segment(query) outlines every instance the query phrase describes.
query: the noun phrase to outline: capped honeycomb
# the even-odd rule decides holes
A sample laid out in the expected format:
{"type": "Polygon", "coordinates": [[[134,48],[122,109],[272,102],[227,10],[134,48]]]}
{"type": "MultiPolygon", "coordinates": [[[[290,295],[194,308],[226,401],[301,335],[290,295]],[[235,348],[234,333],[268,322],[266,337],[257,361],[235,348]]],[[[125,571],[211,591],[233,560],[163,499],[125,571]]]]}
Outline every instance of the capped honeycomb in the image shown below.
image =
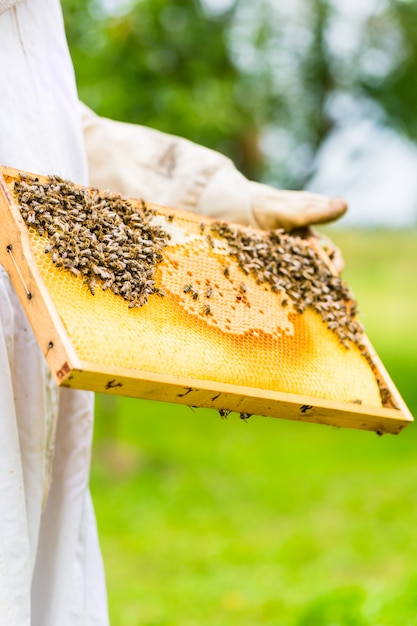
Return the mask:
{"type": "Polygon", "coordinates": [[[82,361],[146,372],[168,374],[345,402],[381,408],[385,401],[370,359],[361,343],[362,329],[356,318],[352,296],[339,277],[335,276],[308,241],[280,232],[268,233],[159,207],[149,207],[143,202],[73,185],[52,176],[46,183],[25,177],[10,187],[28,227],[33,254],[42,276],[77,353],[82,361]]]}

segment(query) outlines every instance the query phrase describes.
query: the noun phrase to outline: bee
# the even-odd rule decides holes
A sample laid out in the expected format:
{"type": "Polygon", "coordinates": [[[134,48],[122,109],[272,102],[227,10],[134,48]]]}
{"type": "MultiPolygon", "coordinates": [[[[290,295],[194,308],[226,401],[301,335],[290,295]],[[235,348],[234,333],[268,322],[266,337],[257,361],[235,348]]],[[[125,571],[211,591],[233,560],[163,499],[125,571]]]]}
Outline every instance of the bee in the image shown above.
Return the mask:
{"type": "Polygon", "coordinates": [[[108,279],[112,276],[108,270],[101,266],[93,265],[91,269],[92,269],[93,273],[97,275],[102,279],[108,279]]]}
{"type": "Polygon", "coordinates": [[[203,307],[203,311],[205,315],[210,315],[210,310],[211,312],[210,305],[209,306],[208,304],[203,307]]]}
{"type": "Polygon", "coordinates": [[[31,195],[30,192],[26,191],[21,195],[20,201],[23,203],[27,203],[31,199],[31,195]]]}
{"type": "Polygon", "coordinates": [[[230,270],[228,266],[226,266],[223,271],[223,273],[225,277],[229,277],[230,273],[230,270]]]}
{"type": "Polygon", "coordinates": [[[127,297],[129,297],[132,291],[132,286],[130,282],[129,281],[125,281],[120,289],[120,293],[127,297]]]}
{"type": "Polygon", "coordinates": [[[188,284],[184,287],[183,292],[186,293],[187,293],[192,290],[192,285],[190,284],[188,284]]]}
{"type": "Polygon", "coordinates": [[[192,298],[193,300],[197,300],[199,296],[199,294],[198,290],[192,289],[192,298]]]}
{"type": "Polygon", "coordinates": [[[247,291],[247,289],[245,283],[241,282],[243,283],[241,283],[239,288],[242,293],[246,293],[247,291]]]}
{"type": "Polygon", "coordinates": [[[88,283],[88,287],[90,292],[93,296],[95,295],[95,291],[97,284],[96,280],[93,278],[92,277],[88,283]]]}
{"type": "Polygon", "coordinates": [[[174,216],[173,214],[169,214],[167,217],[167,219],[170,223],[171,222],[174,220],[174,216]]]}
{"type": "Polygon", "coordinates": [[[30,210],[27,215],[27,223],[30,224],[35,224],[36,222],[36,215],[35,211],[31,210],[30,210]]]}
{"type": "Polygon", "coordinates": [[[244,421],[247,421],[252,415],[252,414],[244,412],[240,413],[240,419],[244,421]]]}
{"type": "Polygon", "coordinates": [[[212,294],[213,291],[211,287],[208,287],[206,293],[206,298],[210,298],[212,294]]]}
{"type": "Polygon", "coordinates": [[[104,291],[111,287],[113,283],[113,279],[109,279],[105,281],[102,286],[102,290],[104,291]]]}
{"type": "Polygon", "coordinates": [[[231,412],[230,410],[226,409],[221,409],[217,411],[222,419],[227,419],[227,418],[231,412]]]}

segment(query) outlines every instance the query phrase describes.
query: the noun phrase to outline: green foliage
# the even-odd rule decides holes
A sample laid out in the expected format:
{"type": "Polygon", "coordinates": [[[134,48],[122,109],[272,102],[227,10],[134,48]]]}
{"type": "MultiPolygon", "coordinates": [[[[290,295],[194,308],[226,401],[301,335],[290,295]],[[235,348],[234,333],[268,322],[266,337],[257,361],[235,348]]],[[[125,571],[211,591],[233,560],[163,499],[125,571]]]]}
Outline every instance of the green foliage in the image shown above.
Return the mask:
{"type": "Polygon", "coordinates": [[[307,607],[298,621],[296,622],[297,626],[367,626],[368,622],[364,620],[362,607],[364,602],[365,596],[363,590],[357,587],[336,589],[322,597],[316,599],[307,607]]]}

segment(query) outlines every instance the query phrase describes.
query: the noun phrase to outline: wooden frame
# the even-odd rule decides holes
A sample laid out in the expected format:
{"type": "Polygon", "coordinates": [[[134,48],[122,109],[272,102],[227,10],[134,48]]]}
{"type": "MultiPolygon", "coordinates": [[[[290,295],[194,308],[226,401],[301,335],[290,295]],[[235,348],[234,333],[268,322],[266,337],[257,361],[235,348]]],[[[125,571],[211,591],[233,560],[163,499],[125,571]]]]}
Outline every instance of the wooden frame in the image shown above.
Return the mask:
{"type": "Polygon", "coordinates": [[[9,192],[7,183],[19,176],[19,171],[9,168],[0,168],[0,262],[8,273],[55,379],[59,386],[86,389],[98,392],[159,400],[218,410],[224,409],[244,413],[375,431],[379,433],[397,433],[414,420],[378,357],[366,338],[366,345],[371,354],[380,379],[389,390],[398,408],[375,408],[349,403],[341,403],[304,396],[244,387],[235,385],[184,377],[129,370],[120,367],[112,368],[80,360],[34,260],[27,228],[9,192]]]}

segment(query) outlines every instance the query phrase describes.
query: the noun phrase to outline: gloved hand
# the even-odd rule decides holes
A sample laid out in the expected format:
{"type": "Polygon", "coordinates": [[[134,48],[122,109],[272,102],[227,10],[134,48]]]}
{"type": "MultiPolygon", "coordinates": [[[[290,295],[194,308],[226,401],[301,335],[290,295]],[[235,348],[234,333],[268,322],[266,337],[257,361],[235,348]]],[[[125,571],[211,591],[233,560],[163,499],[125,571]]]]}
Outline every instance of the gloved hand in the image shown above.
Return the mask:
{"type": "Polygon", "coordinates": [[[290,231],[315,224],[327,223],[341,217],[347,209],[347,204],[342,198],[329,198],[315,193],[304,191],[294,191],[280,190],[260,183],[250,182],[250,187],[252,210],[255,219],[260,228],[267,230],[272,230],[280,228],[290,231]]]}
{"type": "Polygon", "coordinates": [[[237,170],[231,160],[219,153],[184,139],[142,126],[118,122],[99,117],[81,103],[81,109],[91,185],[134,197],[140,197],[152,202],[242,224],[249,224],[268,230],[280,228],[290,231],[328,222],[339,218],[346,210],[347,204],[340,198],[329,199],[316,193],[279,190],[266,185],[250,181],[237,170]]]}

